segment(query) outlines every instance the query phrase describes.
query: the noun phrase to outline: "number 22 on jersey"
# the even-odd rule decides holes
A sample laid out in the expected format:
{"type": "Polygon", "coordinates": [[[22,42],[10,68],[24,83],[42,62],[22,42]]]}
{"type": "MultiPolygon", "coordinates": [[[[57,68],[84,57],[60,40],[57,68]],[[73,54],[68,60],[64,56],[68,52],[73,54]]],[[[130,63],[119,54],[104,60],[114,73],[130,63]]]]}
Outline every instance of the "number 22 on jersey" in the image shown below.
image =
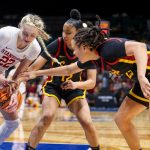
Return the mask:
{"type": "Polygon", "coordinates": [[[12,64],[15,62],[15,59],[11,58],[7,57],[9,56],[3,55],[0,59],[0,66],[1,66],[5,68],[9,68],[11,65],[12,64]]]}

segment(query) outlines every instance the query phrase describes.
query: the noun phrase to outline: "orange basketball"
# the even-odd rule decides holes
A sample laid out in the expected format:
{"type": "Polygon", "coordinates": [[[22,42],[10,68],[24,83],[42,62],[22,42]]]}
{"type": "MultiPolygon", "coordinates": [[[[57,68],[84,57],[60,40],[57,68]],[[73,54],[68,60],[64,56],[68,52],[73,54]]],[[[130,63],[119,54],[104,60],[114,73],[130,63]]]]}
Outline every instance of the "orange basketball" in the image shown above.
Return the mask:
{"type": "Polygon", "coordinates": [[[17,109],[19,109],[22,103],[23,97],[22,99],[22,94],[18,91],[17,95],[18,103],[17,109]]]}
{"type": "Polygon", "coordinates": [[[10,96],[9,90],[10,92],[10,87],[8,86],[6,87],[5,87],[1,89],[0,90],[0,108],[2,109],[6,108],[9,104],[11,95],[10,96]]]}
{"type": "MultiPolygon", "coordinates": [[[[0,108],[3,109],[4,109],[9,105],[11,97],[10,92],[10,87],[8,86],[9,87],[5,87],[1,89],[0,90],[0,108]]],[[[18,104],[17,109],[19,109],[22,103],[22,96],[20,92],[18,90],[17,95],[18,104]]]]}

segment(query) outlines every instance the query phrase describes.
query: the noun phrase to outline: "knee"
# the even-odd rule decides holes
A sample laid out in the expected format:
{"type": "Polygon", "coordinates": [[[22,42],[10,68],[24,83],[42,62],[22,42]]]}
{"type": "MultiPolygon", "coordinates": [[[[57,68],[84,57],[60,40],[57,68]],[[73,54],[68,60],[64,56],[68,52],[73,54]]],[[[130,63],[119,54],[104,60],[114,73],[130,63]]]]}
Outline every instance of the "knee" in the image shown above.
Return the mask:
{"type": "Polygon", "coordinates": [[[128,128],[130,124],[131,120],[125,116],[119,115],[121,114],[116,114],[115,118],[114,119],[115,122],[119,129],[124,130],[128,130],[128,128]]]}
{"type": "Polygon", "coordinates": [[[121,116],[122,115],[116,114],[114,118],[115,123],[118,125],[122,123],[123,119],[121,116]]]}
{"type": "Polygon", "coordinates": [[[42,119],[41,119],[44,126],[48,126],[52,121],[53,120],[55,115],[53,114],[46,114],[42,116],[42,119]]]}

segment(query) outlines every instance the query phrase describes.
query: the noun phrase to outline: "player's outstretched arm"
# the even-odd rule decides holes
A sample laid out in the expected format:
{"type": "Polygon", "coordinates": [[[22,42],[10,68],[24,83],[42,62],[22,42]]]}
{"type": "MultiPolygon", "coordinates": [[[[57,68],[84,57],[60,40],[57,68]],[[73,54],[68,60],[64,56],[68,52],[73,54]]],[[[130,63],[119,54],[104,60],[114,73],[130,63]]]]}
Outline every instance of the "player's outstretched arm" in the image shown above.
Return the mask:
{"type": "Polygon", "coordinates": [[[24,78],[24,80],[28,80],[36,78],[36,77],[45,75],[52,76],[69,76],[70,74],[74,74],[78,72],[80,72],[84,69],[80,69],[77,65],[77,62],[74,63],[69,65],[68,65],[54,68],[42,70],[34,71],[26,72],[22,73],[20,77],[24,78]]]}

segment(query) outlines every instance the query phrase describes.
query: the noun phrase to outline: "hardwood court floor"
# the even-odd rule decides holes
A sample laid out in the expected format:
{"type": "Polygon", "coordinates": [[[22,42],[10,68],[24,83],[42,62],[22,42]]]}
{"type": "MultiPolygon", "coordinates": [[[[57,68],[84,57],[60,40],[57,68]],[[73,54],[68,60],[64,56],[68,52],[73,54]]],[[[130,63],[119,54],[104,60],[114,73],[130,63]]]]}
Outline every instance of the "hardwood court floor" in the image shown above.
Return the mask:
{"type": "MultiPolygon", "coordinates": [[[[52,143],[66,143],[83,144],[87,144],[87,142],[85,138],[84,133],[80,125],[76,119],[76,117],[71,114],[67,109],[63,108],[62,108],[58,110],[55,120],[49,128],[41,142],[52,143]]],[[[129,149],[123,137],[114,122],[113,119],[115,112],[91,112],[92,117],[95,125],[97,129],[99,136],[99,140],[101,145],[101,149],[104,150],[129,150],[129,149]]],[[[35,123],[39,120],[41,112],[41,108],[25,108],[24,111],[22,119],[22,123],[18,129],[6,140],[8,141],[27,142],[31,129],[34,127],[35,123]]],[[[150,123],[148,119],[148,111],[145,111],[134,120],[134,122],[137,128],[140,135],[141,142],[143,150],[150,150],[150,123]]],[[[2,123],[2,117],[0,117],[0,123],[2,123]]],[[[133,141],[134,143],[134,138],[133,141]]]]}

